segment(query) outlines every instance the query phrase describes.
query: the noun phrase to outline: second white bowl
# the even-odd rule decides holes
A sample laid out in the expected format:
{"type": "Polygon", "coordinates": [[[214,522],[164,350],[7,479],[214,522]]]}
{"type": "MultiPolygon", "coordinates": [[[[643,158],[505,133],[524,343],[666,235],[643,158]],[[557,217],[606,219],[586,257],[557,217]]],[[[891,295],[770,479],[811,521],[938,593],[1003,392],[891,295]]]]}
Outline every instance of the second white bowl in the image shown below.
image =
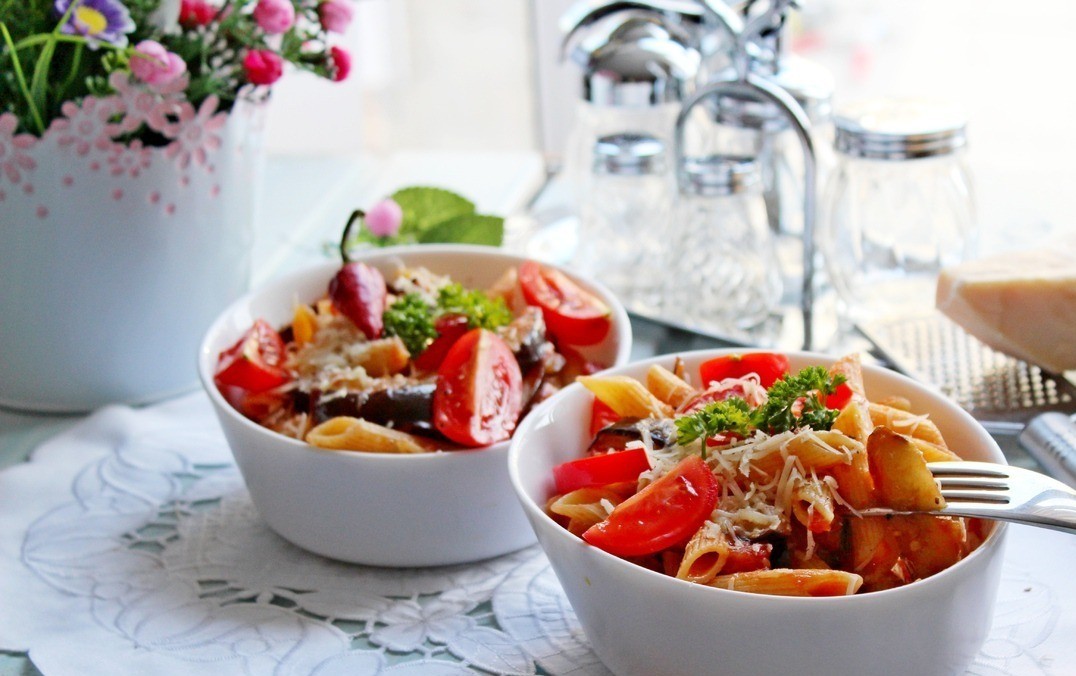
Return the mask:
{"type": "MultiPolygon", "coordinates": [[[[535,537],[512,491],[507,472],[507,441],[480,449],[401,456],[372,453],[323,450],[269,430],[244,417],[226,401],[212,381],[219,353],[235,342],[260,317],[278,328],[290,323],[295,301],[309,302],[324,295],[329,281],[339,268],[339,263],[325,263],[282,278],[244,297],[227,309],[206,333],[199,354],[199,372],[258,512],[273,530],[300,547],[335,559],[379,566],[430,566],[474,561],[510,552],[534,543],[535,537]]],[[[371,251],[356,257],[390,275],[401,264],[426,267],[469,288],[486,288],[506,270],[527,260],[489,247],[442,245],[391,248],[371,251]]],[[[611,366],[627,361],[631,346],[631,327],[622,305],[601,285],[574,278],[612,308],[612,328],[602,343],[579,350],[592,359],[611,366]]]]}

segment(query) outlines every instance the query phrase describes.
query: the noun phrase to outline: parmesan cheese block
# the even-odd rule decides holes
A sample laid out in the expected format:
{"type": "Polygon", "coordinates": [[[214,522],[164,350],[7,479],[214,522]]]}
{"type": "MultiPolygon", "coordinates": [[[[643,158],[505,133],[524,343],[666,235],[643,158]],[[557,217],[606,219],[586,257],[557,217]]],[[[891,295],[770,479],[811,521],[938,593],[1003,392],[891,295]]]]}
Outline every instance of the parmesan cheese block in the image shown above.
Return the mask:
{"type": "Polygon", "coordinates": [[[961,264],[943,271],[938,281],[936,303],[938,309],[988,346],[1054,372],[1076,369],[1076,246],[1067,244],[1052,248],[1010,253],[961,264]]]}

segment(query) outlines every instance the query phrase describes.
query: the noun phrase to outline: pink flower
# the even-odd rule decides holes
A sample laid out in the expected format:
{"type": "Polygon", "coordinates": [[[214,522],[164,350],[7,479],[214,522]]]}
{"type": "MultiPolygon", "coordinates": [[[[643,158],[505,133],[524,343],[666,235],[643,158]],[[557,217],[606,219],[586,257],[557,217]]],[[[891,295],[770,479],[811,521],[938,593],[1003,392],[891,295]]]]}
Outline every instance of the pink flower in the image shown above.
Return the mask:
{"type": "Polygon", "coordinates": [[[344,49],[334,45],[330,50],[330,59],[332,74],[332,81],[339,82],[346,79],[351,69],[351,55],[344,49]]]}
{"type": "Polygon", "coordinates": [[[346,31],[352,20],[353,16],[353,10],[350,4],[343,0],[325,0],[318,5],[317,9],[319,20],[323,29],[329,32],[342,33],[346,31]]]}
{"type": "Polygon", "coordinates": [[[295,24],[295,10],[291,0],[259,0],[253,12],[253,16],[259,27],[269,34],[280,34],[286,32],[295,24]]]}
{"type": "Polygon", "coordinates": [[[397,234],[401,226],[403,215],[401,206],[390,197],[377,203],[367,211],[364,220],[365,224],[372,234],[378,237],[389,237],[397,234]]]}
{"type": "Polygon", "coordinates": [[[143,40],[136,45],[130,60],[130,67],[133,74],[142,81],[152,86],[162,86],[170,83],[183,74],[186,70],[186,63],[177,54],[170,52],[161,44],[152,40],[143,40]]]}
{"type": "Polygon", "coordinates": [[[218,12],[217,8],[205,0],[182,0],[179,17],[179,21],[180,25],[186,28],[195,28],[208,25],[216,18],[218,12]]]}
{"type": "Polygon", "coordinates": [[[270,85],[279,80],[283,72],[283,58],[271,50],[258,49],[249,51],[243,59],[243,65],[248,81],[255,85],[270,85]]]}

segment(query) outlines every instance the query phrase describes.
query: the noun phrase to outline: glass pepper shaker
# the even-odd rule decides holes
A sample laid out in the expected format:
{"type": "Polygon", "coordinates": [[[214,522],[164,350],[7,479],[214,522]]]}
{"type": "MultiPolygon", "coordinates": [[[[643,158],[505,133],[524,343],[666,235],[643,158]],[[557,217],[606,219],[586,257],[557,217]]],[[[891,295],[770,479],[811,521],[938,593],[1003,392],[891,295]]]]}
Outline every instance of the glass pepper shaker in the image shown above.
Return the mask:
{"type": "Polygon", "coordinates": [[[671,210],[671,182],[667,168],[665,143],[653,135],[641,133],[622,133],[600,137],[594,145],[590,188],[581,206],[579,241],[573,263],[582,272],[602,281],[630,308],[652,313],[660,299],[660,258],[671,210]]]}
{"type": "Polygon", "coordinates": [[[776,260],[773,238],[768,225],[758,161],[746,156],[709,155],[685,158],[680,168],[679,197],[666,272],[663,312],[666,316],[724,333],[747,330],[761,324],[778,305],[782,292],[782,281],[776,260]]]}
{"type": "Polygon", "coordinates": [[[837,165],[828,182],[821,207],[820,246],[845,319],[863,323],[920,315],[932,311],[937,277],[942,268],[966,259],[974,243],[975,213],[971,177],[965,160],[966,118],[950,105],[919,100],[870,100],[841,109],[834,118],[837,165]]]}

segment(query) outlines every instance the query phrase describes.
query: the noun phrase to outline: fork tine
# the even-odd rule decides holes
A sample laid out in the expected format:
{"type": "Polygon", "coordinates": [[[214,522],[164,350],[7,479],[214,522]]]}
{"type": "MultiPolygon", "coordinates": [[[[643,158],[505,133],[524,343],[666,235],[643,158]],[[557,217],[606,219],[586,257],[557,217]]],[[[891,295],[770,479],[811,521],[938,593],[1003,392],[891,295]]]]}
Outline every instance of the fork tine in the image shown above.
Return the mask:
{"type": "Polygon", "coordinates": [[[950,476],[974,476],[1008,478],[1010,474],[1008,466],[989,463],[970,461],[947,461],[928,463],[928,467],[935,477],[950,476]]]}
{"type": "Polygon", "coordinates": [[[943,490],[942,497],[949,503],[974,503],[1007,504],[1011,501],[1007,492],[999,492],[991,493],[982,491],[970,490],[943,490]]]}
{"type": "Polygon", "coordinates": [[[941,476],[936,478],[936,482],[942,491],[953,489],[975,489],[989,491],[1001,491],[1008,490],[1009,486],[1008,482],[1004,479],[996,477],[966,476],[941,476]]]}

